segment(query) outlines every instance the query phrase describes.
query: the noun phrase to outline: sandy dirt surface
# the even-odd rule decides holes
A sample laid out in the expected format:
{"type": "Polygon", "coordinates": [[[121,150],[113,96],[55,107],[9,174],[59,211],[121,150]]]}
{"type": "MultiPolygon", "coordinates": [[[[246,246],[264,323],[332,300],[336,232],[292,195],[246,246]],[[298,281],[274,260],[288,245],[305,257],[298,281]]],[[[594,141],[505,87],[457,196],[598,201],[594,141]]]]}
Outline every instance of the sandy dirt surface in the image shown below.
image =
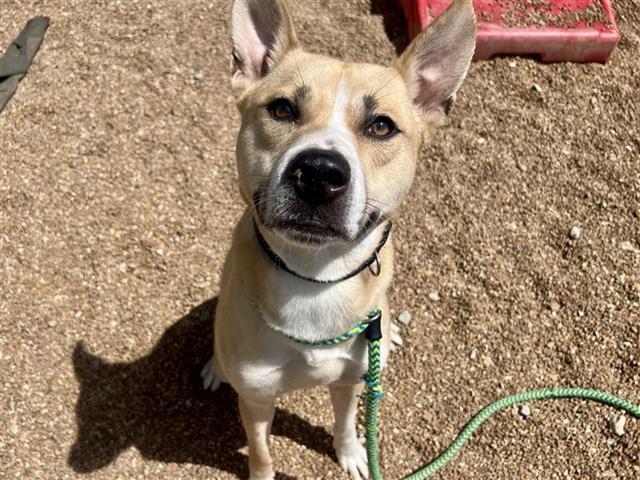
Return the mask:
{"type": "MultiPolygon", "coordinates": [[[[1,290],[0,295],[0,479],[226,479],[246,476],[246,447],[233,392],[227,387],[212,395],[200,390],[196,374],[210,352],[210,322],[230,233],[243,208],[236,186],[233,147],[239,119],[228,85],[228,1],[72,1],[0,0],[0,48],[5,48],[32,14],[47,14],[52,20],[43,46],[23,83],[0,117],[1,290]]],[[[629,0],[615,2],[624,39],[608,65],[544,65],[525,59],[504,59],[474,64],[447,126],[423,152],[414,188],[396,222],[397,266],[392,298],[395,316],[406,309],[414,318],[403,330],[405,346],[393,356],[384,378],[386,392],[381,413],[383,467],[391,479],[410,472],[437,454],[476,411],[495,398],[524,389],[558,385],[596,387],[640,403],[640,75],[640,2],[629,0]],[[573,225],[583,229],[576,240],[567,235],[573,225]]],[[[500,413],[438,477],[442,479],[640,479],[640,423],[629,418],[624,436],[615,436],[609,425],[612,409],[579,401],[532,403],[528,419],[511,411],[500,413]]],[[[389,63],[406,42],[400,17],[382,0],[294,2],[299,35],[310,50],[361,61],[389,63]]],[[[274,427],[273,451],[280,478],[344,478],[331,453],[331,416],[327,392],[318,389],[289,395],[280,401],[274,427]]]]}

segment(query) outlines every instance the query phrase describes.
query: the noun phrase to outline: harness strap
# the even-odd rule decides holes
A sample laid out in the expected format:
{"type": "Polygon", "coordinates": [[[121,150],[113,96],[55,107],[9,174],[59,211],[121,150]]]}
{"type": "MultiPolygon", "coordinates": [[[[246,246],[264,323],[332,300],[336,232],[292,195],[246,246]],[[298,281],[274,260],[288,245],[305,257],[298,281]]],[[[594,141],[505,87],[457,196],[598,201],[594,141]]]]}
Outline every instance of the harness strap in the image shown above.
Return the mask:
{"type": "Polygon", "coordinates": [[[297,343],[309,346],[334,346],[345,342],[353,338],[366,330],[369,332],[369,329],[375,324],[377,324],[377,329],[380,330],[381,311],[376,308],[369,313],[366,318],[362,320],[348,331],[338,336],[317,341],[311,341],[294,337],[290,335],[286,335],[289,339],[294,341],[297,343]]]}

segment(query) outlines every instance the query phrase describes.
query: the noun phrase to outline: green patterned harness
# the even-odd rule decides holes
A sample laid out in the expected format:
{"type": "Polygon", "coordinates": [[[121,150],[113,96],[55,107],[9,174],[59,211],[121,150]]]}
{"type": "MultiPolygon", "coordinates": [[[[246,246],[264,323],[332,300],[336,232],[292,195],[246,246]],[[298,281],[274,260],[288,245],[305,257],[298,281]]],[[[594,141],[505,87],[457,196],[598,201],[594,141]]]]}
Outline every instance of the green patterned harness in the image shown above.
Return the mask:
{"type": "Polygon", "coordinates": [[[379,309],[374,309],[368,314],[366,318],[346,332],[336,337],[315,341],[311,341],[300,339],[290,335],[287,335],[288,338],[298,343],[309,346],[331,346],[343,343],[351,339],[366,330],[370,323],[374,321],[379,317],[381,318],[381,313],[379,309]]]}
{"type": "MultiPolygon", "coordinates": [[[[318,341],[307,341],[286,335],[291,341],[310,346],[331,346],[343,343],[364,332],[368,342],[368,371],[362,378],[367,386],[366,403],[366,441],[369,472],[373,480],[383,480],[378,458],[377,417],[379,402],[383,394],[381,383],[381,362],[380,341],[382,337],[381,328],[382,312],[378,309],[374,309],[366,317],[350,330],[339,336],[318,341]]],[[[492,416],[499,411],[517,404],[529,401],[558,398],[576,398],[592,400],[621,409],[640,420],[640,407],[627,401],[601,391],[575,388],[557,388],[537,390],[519,393],[498,400],[485,407],[471,419],[448,448],[425,467],[404,478],[404,480],[422,480],[430,477],[447,464],[458,452],[478,428],[492,416]]]]}

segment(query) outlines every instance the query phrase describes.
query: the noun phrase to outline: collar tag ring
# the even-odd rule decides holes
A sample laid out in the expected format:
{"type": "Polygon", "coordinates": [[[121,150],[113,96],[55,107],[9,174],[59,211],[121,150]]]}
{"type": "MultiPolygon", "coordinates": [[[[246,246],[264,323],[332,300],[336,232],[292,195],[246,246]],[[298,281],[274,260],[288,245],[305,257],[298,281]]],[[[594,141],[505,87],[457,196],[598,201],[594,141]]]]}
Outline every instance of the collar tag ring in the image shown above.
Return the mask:
{"type": "Polygon", "coordinates": [[[374,260],[368,267],[372,275],[376,277],[380,275],[381,271],[381,265],[378,253],[379,252],[375,251],[374,256],[374,260]],[[375,264],[375,268],[373,267],[375,264]]]}

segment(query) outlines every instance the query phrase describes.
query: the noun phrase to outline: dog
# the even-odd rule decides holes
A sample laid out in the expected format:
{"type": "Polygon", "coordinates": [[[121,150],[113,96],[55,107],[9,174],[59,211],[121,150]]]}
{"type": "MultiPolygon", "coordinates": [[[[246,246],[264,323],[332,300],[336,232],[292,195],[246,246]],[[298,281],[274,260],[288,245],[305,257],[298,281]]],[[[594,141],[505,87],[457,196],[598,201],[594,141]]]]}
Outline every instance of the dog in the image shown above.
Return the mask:
{"type": "Polygon", "coordinates": [[[392,67],[348,62],[303,51],[295,32],[293,19],[284,0],[235,0],[232,9],[232,87],[237,92],[241,121],[236,150],[240,191],[248,208],[237,225],[223,271],[220,295],[214,325],[214,355],[202,371],[205,387],[214,390],[225,381],[238,393],[241,418],[248,439],[250,480],[274,479],[273,463],[269,450],[269,437],[276,399],[285,392],[327,384],[335,416],[333,445],[340,466],[355,480],[368,476],[366,450],[357,437],[355,421],[362,376],[367,369],[366,340],[360,336],[335,346],[308,346],[291,338],[312,342],[337,336],[353,327],[376,307],[382,312],[382,365],[388,357],[391,337],[397,335],[391,324],[386,293],[392,279],[393,248],[391,240],[391,219],[411,188],[420,148],[444,122],[457,91],[467,73],[475,48],[475,17],[471,0],[457,0],[427,29],[416,37],[392,67]]]}

